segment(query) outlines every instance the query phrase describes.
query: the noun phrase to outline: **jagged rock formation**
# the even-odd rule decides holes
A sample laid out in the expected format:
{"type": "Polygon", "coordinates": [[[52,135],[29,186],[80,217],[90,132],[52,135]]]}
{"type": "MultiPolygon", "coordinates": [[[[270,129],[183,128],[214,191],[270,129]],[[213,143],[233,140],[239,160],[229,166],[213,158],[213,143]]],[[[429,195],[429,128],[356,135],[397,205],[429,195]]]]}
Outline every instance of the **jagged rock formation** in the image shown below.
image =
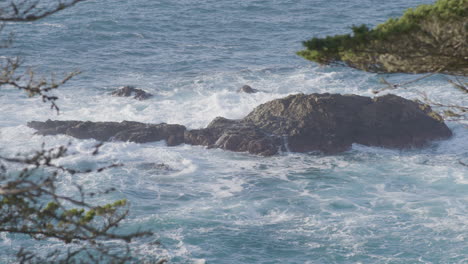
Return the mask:
{"type": "Polygon", "coordinates": [[[369,29],[364,25],[357,27],[353,27],[353,34],[340,35],[323,38],[314,38],[303,43],[307,50],[299,51],[298,55],[321,64],[331,64],[344,62],[347,66],[371,72],[401,73],[421,73],[440,72],[455,75],[468,75],[468,0],[440,0],[432,5],[422,5],[414,9],[408,9],[400,19],[391,19],[373,29],[369,29]]]}
{"type": "Polygon", "coordinates": [[[187,130],[184,126],[165,124],[147,124],[126,121],[120,122],[49,121],[43,122],[29,122],[27,125],[37,130],[40,135],[66,134],[78,138],[92,138],[103,141],[116,140],[137,142],[141,143],[164,140],[171,146],[184,143],[268,156],[277,154],[280,149],[301,152],[320,151],[326,153],[336,153],[349,149],[354,142],[365,145],[399,149],[417,147],[421,147],[433,140],[449,138],[451,132],[440,117],[428,106],[393,95],[389,95],[373,98],[354,95],[327,94],[293,95],[268,102],[259,106],[242,120],[231,120],[220,117],[216,118],[204,129],[187,130]]]}
{"type": "Polygon", "coordinates": [[[119,88],[113,92],[112,93],[113,96],[126,97],[134,96],[133,97],[133,98],[139,100],[143,100],[151,98],[153,95],[141,89],[138,89],[132,86],[124,86],[120,88],[119,88]]]}
{"type": "Polygon", "coordinates": [[[221,117],[217,117],[206,128],[202,129],[186,131],[185,136],[185,141],[187,144],[208,146],[210,148],[219,148],[232,151],[243,152],[248,152],[253,154],[257,154],[265,156],[270,156],[276,154],[282,144],[282,137],[268,133],[268,131],[264,131],[251,122],[246,122],[243,120],[232,120],[221,117]]]}

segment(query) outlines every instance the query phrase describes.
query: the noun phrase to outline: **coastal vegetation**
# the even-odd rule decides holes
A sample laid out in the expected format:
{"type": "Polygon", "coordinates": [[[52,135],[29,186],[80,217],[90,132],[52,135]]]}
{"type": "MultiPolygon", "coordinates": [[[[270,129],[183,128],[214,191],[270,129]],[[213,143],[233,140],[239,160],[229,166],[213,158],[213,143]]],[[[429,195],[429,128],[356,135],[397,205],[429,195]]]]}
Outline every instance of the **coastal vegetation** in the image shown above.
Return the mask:
{"type": "Polygon", "coordinates": [[[315,37],[302,43],[306,49],[297,53],[306,59],[322,64],[330,64],[343,63],[347,66],[371,72],[384,73],[422,73],[439,72],[457,75],[468,75],[468,51],[467,44],[468,0],[439,0],[431,5],[421,5],[415,8],[410,8],[399,18],[391,18],[371,29],[366,25],[352,26],[352,33],[348,34],[329,36],[323,38],[315,37]]]}

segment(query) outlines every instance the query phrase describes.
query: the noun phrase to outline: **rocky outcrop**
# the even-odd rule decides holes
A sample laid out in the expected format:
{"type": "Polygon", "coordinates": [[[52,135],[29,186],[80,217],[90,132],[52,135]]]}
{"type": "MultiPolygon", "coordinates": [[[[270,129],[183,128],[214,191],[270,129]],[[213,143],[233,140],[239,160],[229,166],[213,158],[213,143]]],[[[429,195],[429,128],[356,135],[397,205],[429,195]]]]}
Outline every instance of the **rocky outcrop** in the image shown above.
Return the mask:
{"type": "Polygon", "coordinates": [[[238,91],[239,92],[245,93],[249,93],[250,94],[259,92],[259,90],[255,89],[248,85],[245,85],[241,87],[238,91]]]}
{"type": "Polygon", "coordinates": [[[182,125],[156,124],[147,124],[125,121],[119,123],[115,122],[54,121],[38,122],[29,122],[28,126],[36,129],[42,135],[66,134],[78,138],[92,138],[103,141],[116,140],[137,142],[141,143],[164,140],[171,146],[183,143],[268,156],[275,155],[281,150],[299,152],[319,151],[330,154],[347,150],[354,143],[372,146],[401,149],[405,148],[422,147],[433,140],[444,139],[451,136],[451,132],[440,117],[428,106],[393,95],[389,95],[373,98],[354,95],[344,95],[328,94],[298,94],[271,101],[259,106],[244,118],[239,120],[232,120],[220,117],[213,120],[205,129],[188,130],[182,125]]]}
{"type": "Polygon", "coordinates": [[[392,18],[372,29],[364,25],[358,27],[352,26],[353,34],[329,36],[322,38],[316,38],[303,42],[306,49],[297,53],[306,59],[323,64],[344,64],[350,67],[372,72],[399,73],[427,73],[438,72],[455,75],[468,76],[468,0],[439,0],[431,5],[421,5],[415,8],[410,8],[399,18],[392,18]]]}
{"type": "Polygon", "coordinates": [[[258,107],[244,118],[244,122],[251,122],[257,127],[270,134],[287,136],[289,149],[296,152],[304,152],[317,150],[329,153],[335,153],[348,149],[352,143],[389,148],[402,148],[421,147],[431,141],[437,139],[447,138],[451,136],[451,132],[443,122],[442,118],[434,112],[429,107],[403,98],[395,95],[389,95],[373,98],[354,95],[324,94],[313,94],[309,95],[299,94],[269,102],[258,107]]]}
{"type": "Polygon", "coordinates": [[[271,134],[259,128],[254,124],[243,120],[231,120],[220,117],[216,117],[207,127],[203,129],[186,131],[185,136],[185,141],[187,144],[208,146],[210,148],[219,148],[232,151],[243,152],[248,152],[253,154],[257,154],[265,156],[270,156],[276,154],[281,143],[280,137],[271,134]]]}
{"type": "Polygon", "coordinates": [[[139,100],[143,100],[151,98],[153,95],[141,89],[138,89],[132,86],[124,86],[120,88],[119,88],[113,92],[112,93],[113,96],[126,97],[134,96],[133,97],[133,98],[139,100]]]}
{"type": "Polygon", "coordinates": [[[48,120],[44,122],[38,122],[36,121],[28,122],[28,126],[37,130],[37,133],[41,135],[52,135],[63,134],[82,139],[95,139],[101,141],[127,141],[139,143],[153,142],[163,140],[170,146],[178,145],[184,142],[184,133],[186,129],[185,126],[168,124],[147,124],[129,121],[117,122],[101,122],[79,121],[56,121],[48,120]]]}

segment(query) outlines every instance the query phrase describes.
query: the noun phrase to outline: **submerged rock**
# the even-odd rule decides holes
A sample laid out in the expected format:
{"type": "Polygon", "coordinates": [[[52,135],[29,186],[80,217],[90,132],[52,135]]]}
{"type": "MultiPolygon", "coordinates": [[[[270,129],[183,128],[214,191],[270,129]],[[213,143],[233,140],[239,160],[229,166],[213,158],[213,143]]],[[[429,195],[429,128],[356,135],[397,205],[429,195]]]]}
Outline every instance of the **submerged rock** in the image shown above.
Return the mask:
{"type": "Polygon", "coordinates": [[[252,93],[256,93],[260,91],[256,89],[255,89],[248,85],[245,85],[241,87],[238,91],[239,92],[247,93],[251,94],[252,93]]]}
{"type": "Polygon", "coordinates": [[[189,144],[269,156],[277,154],[280,149],[298,152],[320,151],[328,154],[346,151],[354,143],[372,146],[401,149],[406,148],[421,147],[433,140],[444,139],[451,136],[451,132],[438,114],[432,111],[430,107],[395,95],[387,95],[374,98],[353,95],[327,94],[297,94],[268,102],[257,107],[243,119],[233,120],[217,117],[205,129],[186,130],[184,126],[163,124],[147,124],[125,121],[120,123],[114,122],[53,121],[39,122],[29,122],[28,126],[37,129],[39,134],[46,135],[65,134],[79,138],[93,138],[104,141],[111,140],[133,141],[142,143],[166,139],[167,145],[189,144]]]}
{"type": "Polygon", "coordinates": [[[116,91],[112,92],[112,95],[115,96],[124,97],[128,97],[133,96],[134,99],[140,100],[144,100],[149,98],[153,96],[153,95],[141,89],[138,89],[132,86],[124,86],[122,87],[117,89],[116,91]]]}
{"type": "Polygon", "coordinates": [[[148,163],[141,163],[136,166],[138,168],[144,170],[157,172],[155,173],[159,174],[166,174],[171,172],[175,172],[176,170],[170,166],[164,163],[150,163],[146,162],[148,163]]]}

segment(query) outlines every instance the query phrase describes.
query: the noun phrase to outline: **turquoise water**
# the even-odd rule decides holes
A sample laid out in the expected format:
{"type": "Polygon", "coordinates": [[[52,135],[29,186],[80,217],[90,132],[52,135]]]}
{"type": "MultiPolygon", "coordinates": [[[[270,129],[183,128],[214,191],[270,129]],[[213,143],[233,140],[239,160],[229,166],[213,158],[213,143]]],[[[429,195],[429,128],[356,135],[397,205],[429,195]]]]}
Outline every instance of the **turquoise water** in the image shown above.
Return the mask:
{"type": "MultiPolygon", "coordinates": [[[[166,147],[163,143],[142,144],[115,142],[105,144],[98,159],[87,155],[96,141],[71,139],[65,136],[38,136],[25,125],[27,121],[53,119],[68,120],[165,122],[183,124],[190,128],[205,127],[214,117],[241,118],[261,103],[298,92],[354,93],[372,97],[372,89],[382,88],[377,75],[340,67],[320,67],[296,56],[302,41],[312,37],[349,32],[351,25],[365,23],[372,26],[403,13],[403,9],[434,1],[280,0],[211,1],[207,0],[154,1],[133,0],[129,1],[88,1],[38,22],[7,26],[17,34],[14,48],[4,51],[4,55],[19,54],[38,72],[55,72],[59,74],[78,69],[84,72],[56,93],[61,111],[59,117],[37,98],[28,98],[14,89],[3,89],[0,95],[0,152],[9,155],[39,147],[44,140],[49,147],[72,141],[75,155],[61,160],[62,164],[82,168],[120,161],[126,166],[98,174],[62,177],[61,186],[64,192],[70,191],[70,182],[79,182],[93,191],[114,186],[118,192],[99,198],[104,203],[125,197],[132,203],[131,214],[125,228],[133,230],[141,226],[155,231],[161,246],[144,243],[132,243],[132,248],[146,255],[167,257],[173,263],[468,263],[468,169],[458,161],[468,162],[468,134],[465,122],[448,122],[455,137],[420,150],[395,151],[354,145],[352,150],[339,155],[285,153],[269,158],[191,146],[166,147]],[[134,85],[155,94],[154,98],[142,102],[108,95],[112,90],[121,85],[134,85]],[[251,95],[235,92],[245,83],[264,92],[251,95]],[[169,170],[159,170],[155,164],[168,164],[169,170]]],[[[422,91],[441,102],[468,105],[467,100],[438,75],[394,92],[407,98],[416,99],[422,91]]],[[[10,253],[23,245],[47,253],[57,246],[54,242],[35,243],[3,232],[0,236],[0,261],[8,262],[10,253]]],[[[397,82],[414,78],[406,75],[391,75],[388,80],[397,82]]]]}

